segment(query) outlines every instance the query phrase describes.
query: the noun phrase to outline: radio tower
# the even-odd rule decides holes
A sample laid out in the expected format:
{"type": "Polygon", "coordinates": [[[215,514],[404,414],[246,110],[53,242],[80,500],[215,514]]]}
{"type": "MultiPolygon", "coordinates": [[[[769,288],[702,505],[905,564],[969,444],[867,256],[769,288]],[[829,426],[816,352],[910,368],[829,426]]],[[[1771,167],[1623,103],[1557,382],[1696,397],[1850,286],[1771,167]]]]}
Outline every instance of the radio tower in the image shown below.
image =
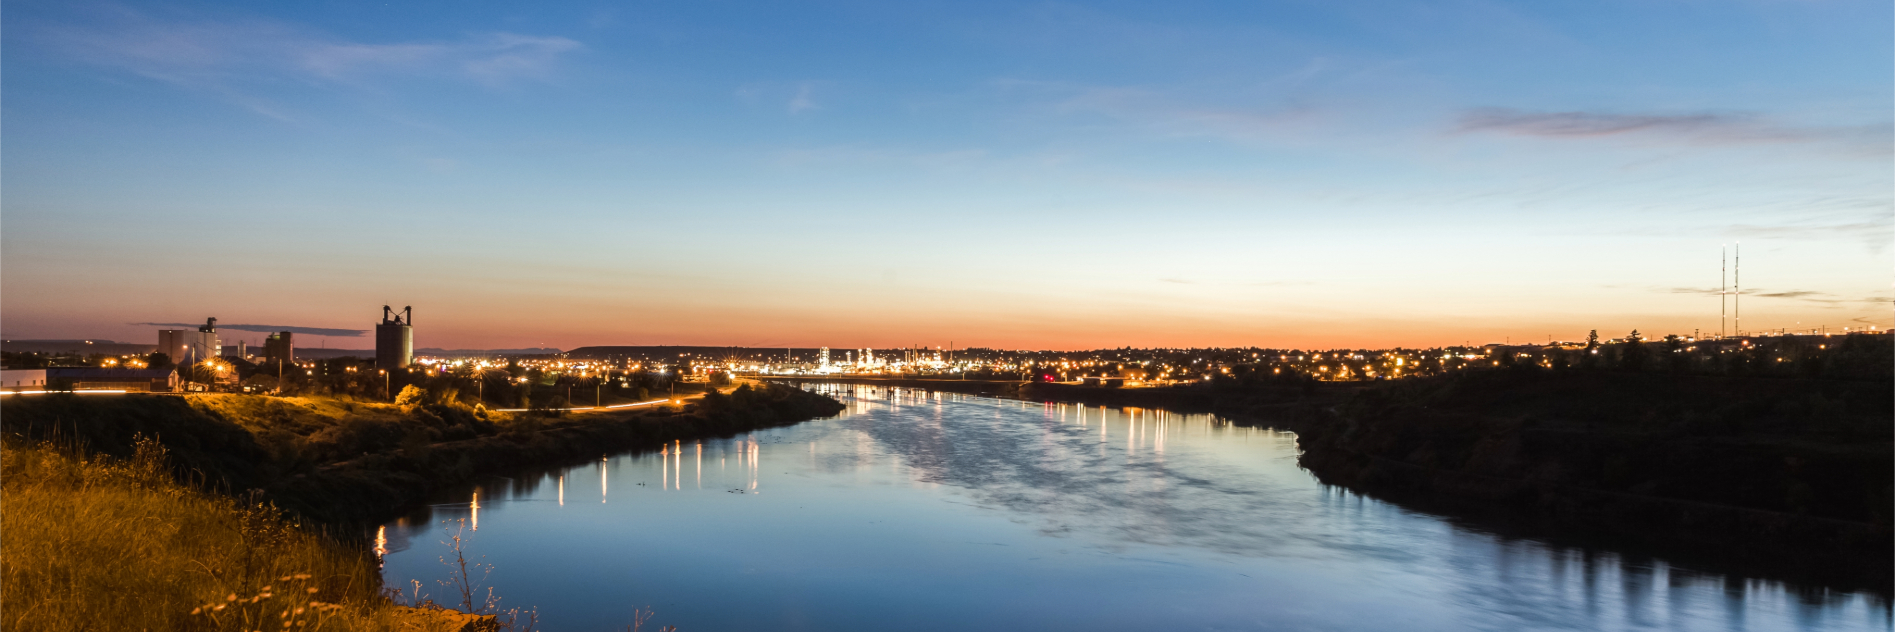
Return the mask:
{"type": "Polygon", "coordinates": [[[1737,242],[1734,247],[1733,276],[1734,293],[1733,302],[1733,330],[1738,335],[1742,336],[1741,321],[1741,242],[1737,242]]]}
{"type": "Polygon", "coordinates": [[[1721,246],[1720,253],[1720,320],[1719,339],[1725,338],[1728,322],[1728,246],[1721,246]]]}

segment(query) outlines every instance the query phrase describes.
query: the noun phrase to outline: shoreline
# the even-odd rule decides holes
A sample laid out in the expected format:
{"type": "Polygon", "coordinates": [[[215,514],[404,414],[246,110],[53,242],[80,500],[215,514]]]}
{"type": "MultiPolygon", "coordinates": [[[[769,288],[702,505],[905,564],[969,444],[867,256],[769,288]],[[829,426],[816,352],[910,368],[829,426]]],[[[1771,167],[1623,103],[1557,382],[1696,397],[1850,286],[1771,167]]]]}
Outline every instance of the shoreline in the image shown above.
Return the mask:
{"type": "MultiPolygon", "coordinates": [[[[1745,442],[1746,436],[1679,436],[1679,429],[1617,429],[1605,423],[1561,423],[1559,416],[1572,400],[1591,396],[1600,381],[1637,392],[1637,381],[1699,382],[1683,393],[1663,392],[1690,405],[1706,393],[1733,387],[1791,392],[1833,390],[1839,385],[1781,380],[1759,386],[1746,379],[1497,373],[1488,376],[1399,383],[1383,382],[1288,384],[1219,389],[1202,387],[1118,389],[1057,384],[987,381],[959,390],[960,381],[874,378],[784,380],[794,382],[835,382],[966,392],[1031,401],[1168,409],[1179,413],[1214,413],[1241,425],[1274,428],[1295,432],[1303,452],[1297,463],[1323,483],[1454,520],[1471,520],[1497,533],[1667,557],[1688,565],[1736,576],[1765,576],[1792,582],[1895,595],[1888,524],[1703,500],[1729,490],[1683,487],[1673,496],[1639,493],[1640,484],[1610,490],[1576,473],[1548,474],[1546,468],[1625,470],[1621,478],[1666,481],[1680,476],[1657,462],[1668,453],[1690,453],[1712,479],[1722,470],[1731,470],[1729,485],[1801,485],[1794,475],[1737,483],[1740,473],[1801,461],[1810,470],[1886,473],[1890,455],[1843,445],[1833,449],[1770,447],[1770,443],[1796,444],[1771,435],[1745,442]],[[1529,409],[1482,401],[1430,410],[1417,423],[1413,407],[1364,406],[1397,391],[1473,385],[1468,394],[1503,399],[1516,392],[1546,391],[1550,382],[1555,391],[1529,409]],[[1426,436],[1430,423],[1456,427],[1454,436],[1426,436]],[[1593,453],[1640,454],[1627,466],[1593,453]],[[1469,459],[1458,465],[1440,456],[1450,451],[1469,459]],[[1494,463],[1477,463],[1483,450],[1494,463]],[[1559,380],[1578,380],[1562,389],[1559,380]]],[[[1791,434],[1809,443],[1811,433],[1791,434]]]]}
{"type": "Polygon", "coordinates": [[[416,456],[405,452],[373,454],[328,465],[315,472],[293,476],[272,486],[266,492],[283,508],[342,529],[369,529],[424,505],[435,493],[491,475],[525,468],[571,464],[609,454],[657,448],[676,441],[729,437],[748,431],[793,425],[840,413],[844,405],[825,396],[796,389],[765,389],[756,392],[773,393],[773,399],[717,410],[706,410],[703,402],[590,415],[585,419],[521,434],[506,434],[434,444],[416,456]]]}

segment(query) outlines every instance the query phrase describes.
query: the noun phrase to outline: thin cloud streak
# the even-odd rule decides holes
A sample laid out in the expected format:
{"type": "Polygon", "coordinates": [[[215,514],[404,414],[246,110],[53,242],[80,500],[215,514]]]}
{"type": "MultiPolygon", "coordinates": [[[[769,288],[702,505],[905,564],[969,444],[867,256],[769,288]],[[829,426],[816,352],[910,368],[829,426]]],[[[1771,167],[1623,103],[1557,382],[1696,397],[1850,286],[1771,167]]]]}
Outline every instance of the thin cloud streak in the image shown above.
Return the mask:
{"type": "Polygon", "coordinates": [[[496,88],[520,80],[545,80],[563,55],[584,47],[579,41],[557,36],[535,36],[501,32],[468,35],[460,40],[382,43],[350,42],[315,30],[272,21],[206,21],[160,20],[130,9],[119,9],[105,19],[86,24],[49,24],[32,31],[30,40],[67,59],[210,93],[272,118],[292,120],[287,108],[256,95],[285,83],[305,85],[358,85],[380,77],[403,76],[453,77],[496,88]]]}
{"type": "MultiPolygon", "coordinates": [[[[1675,294],[1689,294],[1709,296],[1729,295],[1735,297],[1772,298],[1796,300],[1826,305],[1837,305],[1858,301],[1838,297],[1831,293],[1807,290],[1791,290],[1771,291],[1759,289],[1746,290],[1740,293],[1734,287],[1727,290],[1715,288],[1674,287],[1670,288],[1654,288],[1654,291],[1675,294]]],[[[1879,299],[1871,298],[1869,299],[1858,299],[1862,302],[1874,302],[1879,299]]]]}
{"type": "MultiPolygon", "coordinates": [[[[343,337],[359,337],[366,334],[367,330],[271,325],[239,324],[217,324],[218,329],[272,333],[285,331],[298,334],[343,337]]],[[[173,327],[188,328],[200,327],[203,323],[165,323],[143,322],[128,324],[135,326],[173,327]]]]}
{"type": "Polygon", "coordinates": [[[1586,111],[1532,111],[1498,107],[1465,109],[1453,129],[1459,133],[1494,133],[1514,136],[1553,139],[1592,139],[1621,137],[1671,141],[1692,145],[1717,145],[1795,143],[1827,143],[1847,145],[1858,152],[1885,156],[1891,128],[1886,125],[1842,127],[1802,127],[1778,124],[1756,115],[1721,113],[1669,114],[1628,114],[1586,111]]]}

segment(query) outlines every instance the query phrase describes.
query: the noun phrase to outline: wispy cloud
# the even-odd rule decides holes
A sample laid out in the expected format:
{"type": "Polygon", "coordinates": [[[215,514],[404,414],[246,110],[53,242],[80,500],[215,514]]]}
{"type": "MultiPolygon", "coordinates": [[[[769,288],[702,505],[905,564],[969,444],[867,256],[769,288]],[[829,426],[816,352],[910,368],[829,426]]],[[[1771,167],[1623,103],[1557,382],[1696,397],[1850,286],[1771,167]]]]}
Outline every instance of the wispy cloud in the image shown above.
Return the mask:
{"type": "Polygon", "coordinates": [[[1818,300],[1811,297],[1819,297],[1832,296],[1823,292],[1800,290],[1792,290],[1790,291],[1762,292],[1757,292],[1753,294],[1755,296],[1773,298],[1805,299],[1818,300]]]}
{"type": "MultiPolygon", "coordinates": [[[[1667,293],[1682,294],[1695,294],[1710,295],[1714,296],[1726,293],[1718,288],[1672,287],[1674,288],[1664,288],[1659,290],[1667,293]]],[[[1624,287],[1622,286],[1613,286],[1609,285],[1605,287],[1624,287]]]]}
{"type": "MultiPolygon", "coordinates": [[[[242,331],[274,333],[285,331],[298,334],[345,337],[357,337],[365,335],[368,330],[341,329],[275,325],[235,324],[220,324],[216,327],[223,329],[242,331]]],[[[143,326],[193,328],[200,327],[204,323],[164,323],[145,322],[141,323],[128,323],[134,326],[143,326]]]]}
{"type": "Polygon", "coordinates": [[[1856,151],[1876,150],[1871,153],[1886,153],[1891,128],[1886,125],[1831,127],[1796,126],[1779,123],[1754,114],[1737,113],[1639,114],[1590,111],[1533,111],[1508,108],[1478,108],[1463,111],[1453,130],[1462,133],[1493,133],[1524,137],[1559,139],[1633,138],[1699,145],[1714,145],[1821,142],[1847,145],[1856,151]]]}
{"type": "Polygon", "coordinates": [[[561,56],[582,47],[581,43],[564,37],[523,35],[503,32],[472,34],[451,41],[369,42],[352,41],[289,23],[259,20],[229,21],[159,19],[130,9],[119,9],[101,19],[84,22],[43,24],[29,31],[31,41],[67,59],[208,92],[268,116],[289,119],[288,108],[259,95],[286,85],[356,85],[379,78],[425,76],[462,80],[497,87],[516,81],[547,79],[561,56]]]}
{"type": "Polygon", "coordinates": [[[808,82],[802,82],[787,104],[788,113],[795,114],[819,108],[813,97],[813,85],[808,82]]]}
{"type": "Polygon", "coordinates": [[[1776,290],[1754,289],[1744,290],[1740,296],[1735,288],[1724,290],[1714,287],[1673,287],[1669,288],[1650,288],[1654,291],[1666,293],[1703,295],[1708,296],[1729,295],[1733,297],[1768,298],[1797,300],[1828,305],[1837,305],[1854,302],[1874,302],[1876,298],[1862,299],[1850,299],[1826,292],[1807,290],[1776,290]]]}
{"type": "Polygon", "coordinates": [[[1879,219],[1862,218],[1858,221],[1816,222],[1771,225],[1741,224],[1729,226],[1725,232],[1735,237],[1743,238],[1824,240],[1853,237],[1861,240],[1873,252],[1880,252],[1895,236],[1895,218],[1877,212],[1879,219]]]}

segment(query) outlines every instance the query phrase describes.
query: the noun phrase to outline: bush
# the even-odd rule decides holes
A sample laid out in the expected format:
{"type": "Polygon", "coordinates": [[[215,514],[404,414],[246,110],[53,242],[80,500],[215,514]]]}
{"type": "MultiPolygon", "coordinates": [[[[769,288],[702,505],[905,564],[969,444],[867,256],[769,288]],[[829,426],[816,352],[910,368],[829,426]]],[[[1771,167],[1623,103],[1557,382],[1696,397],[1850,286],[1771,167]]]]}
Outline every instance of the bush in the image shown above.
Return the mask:
{"type": "Polygon", "coordinates": [[[413,385],[407,385],[398,393],[394,400],[394,404],[406,410],[412,410],[423,403],[426,399],[427,394],[424,390],[413,385]]]}

